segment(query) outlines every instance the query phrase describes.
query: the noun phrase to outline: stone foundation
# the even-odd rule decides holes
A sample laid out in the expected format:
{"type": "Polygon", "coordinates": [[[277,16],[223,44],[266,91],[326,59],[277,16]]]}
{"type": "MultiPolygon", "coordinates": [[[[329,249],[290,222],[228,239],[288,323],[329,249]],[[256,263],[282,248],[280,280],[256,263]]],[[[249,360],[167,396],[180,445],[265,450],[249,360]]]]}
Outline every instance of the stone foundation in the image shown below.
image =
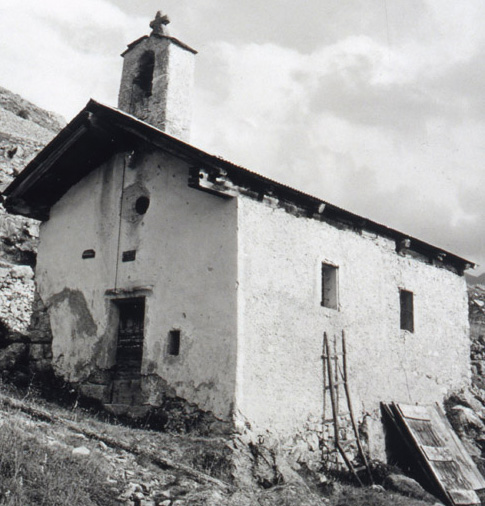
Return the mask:
{"type": "Polygon", "coordinates": [[[29,349],[29,367],[33,373],[46,372],[52,370],[52,333],[47,309],[39,296],[36,292],[33,297],[32,310],[32,314],[28,331],[28,336],[30,344],[29,349]]]}
{"type": "Polygon", "coordinates": [[[200,434],[209,435],[228,434],[232,432],[232,423],[217,418],[212,412],[202,410],[194,404],[177,396],[173,390],[169,388],[163,379],[154,375],[142,375],[139,380],[131,380],[137,383],[131,391],[131,403],[119,404],[113,403],[114,373],[110,370],[97,370],[91,374],[86,382],[74,385],[83,396],[100,401],[108,411],[116,415],[134,419],[143,418],[147,419],[151,417],[157,419],[157,425],[160,429],[182,433],[194,432],[200,434]]]}

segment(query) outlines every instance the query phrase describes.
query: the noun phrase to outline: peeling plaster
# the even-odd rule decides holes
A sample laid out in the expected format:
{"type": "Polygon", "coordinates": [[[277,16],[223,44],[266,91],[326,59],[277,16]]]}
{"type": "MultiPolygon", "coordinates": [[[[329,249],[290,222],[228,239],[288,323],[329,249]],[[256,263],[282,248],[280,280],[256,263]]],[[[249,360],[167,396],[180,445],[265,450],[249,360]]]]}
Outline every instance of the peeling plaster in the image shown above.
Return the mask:
{"type": "MultiPolygon", "coordinates": [[[[139,147],[133,163],[120,153],[76,184],[52,207],[49,221],[42,224],[37,273],[40,294],[51,306],[49,311],[53,330],[53,362],[58,372],[70,381],[82,381],[99,371],[109,371],[115,364],[117,333],[116,297],[130,297],[143,287],[151,287],[143,291],[146,301],[142,374],[161,378],[175,389],[173,394],[201,407],[205,411],[229,420],[234,399],[236,327],[237,208],[235,204],[187,187],[189,165],[158,150],[145,151],[139,147]],[[167,337],[170,329],[181,329],[180,356],[168,356],[167,337]],[[151,196],[147,213],[133,218],[133,205],[140,193],[151,196]],[[136,261],[123,263],[118,258],[122,252],[137,249],[136,261]],[[96,250],[96,256],[88,261],[82,259],[82,252],[88,248],[96,250]],[[120,189],[124,186],[123,207],[120,221],[120,189]]],[[[147,392],[150,399],[157,398],[157,391],[147,392]]]]}

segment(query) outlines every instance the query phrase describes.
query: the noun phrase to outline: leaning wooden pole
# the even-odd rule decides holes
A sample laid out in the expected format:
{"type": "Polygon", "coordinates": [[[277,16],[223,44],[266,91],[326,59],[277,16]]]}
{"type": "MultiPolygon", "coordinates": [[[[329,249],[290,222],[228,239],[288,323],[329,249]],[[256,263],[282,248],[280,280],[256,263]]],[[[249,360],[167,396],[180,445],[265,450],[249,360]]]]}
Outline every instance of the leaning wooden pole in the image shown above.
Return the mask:
{"type": "Polygon", "coordinates": [[[332,409],[332,413],[334,426],[334,434],[335,444],[338,445],[339,443],[339,433],[338,414],[335,397],[335,393],[334,389],[335,387],[333,379],[333,374],[331,361],[332,359],[328,342],[328,338],[326,333],[324,333],[325,353],[327,365],[327,370],[329,385],[330,396],[332,409]]]}
{"type": "Polygon", "coordinates": [[[360,485],[363,486],[363,484],[350,460],[347,456],[340,442],[339,434],[338,413],[338,406],[336,405],[335,394],[335,386],[333,378],[332,363],[331,365],[332,358],[326,333],[324,333],[325,351],[327,359],[329,386],[332,407],[335,436],[335,445],[348,468],[352,473],[360,485]]]}
{"type": "Polygon", "coordinates": [[[342,331],[342,347],[343,377],[345,393],[346,393],[348,407],[351,420],[352,426],[355,436],[359,452],[365,466],[370,483],[373,484],[373,480],[371,471],[363,448],[361,442],[357,425],[355,421],[348,383],[347,362],[345,331],[342,331]]]}
{"type": "MultiPolygon", "coordinates": [[[[323,388],[322,405],[323,403],[322,420],[322,426],[325,427],[326,423],[331,420],[326,416],[329,411],[328,398],[327,394],[329,387],[327,384],[327,379],[328,375],[327,368],[327,362],[326,339],[326,333],[323,334],[322,349],[322,370],[323,388]]],[[[327,450],[322,443],[322,460],[324,457],[328,457],[328,447],[327,450]]],[[[325,431],[324,436],[325,438],[325,431]]]]}

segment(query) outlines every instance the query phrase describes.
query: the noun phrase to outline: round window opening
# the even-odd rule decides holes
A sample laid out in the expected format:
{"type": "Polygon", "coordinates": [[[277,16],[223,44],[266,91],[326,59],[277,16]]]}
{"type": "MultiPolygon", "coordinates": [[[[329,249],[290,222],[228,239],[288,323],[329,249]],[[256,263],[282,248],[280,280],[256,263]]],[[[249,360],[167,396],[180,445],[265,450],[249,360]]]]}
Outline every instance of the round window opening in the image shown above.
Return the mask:
{"type": "Polygon", "coordinates": [[[145,214],[147,211],[150,203],[150,199],[149,198],[145,196],[141,196],[136,200],[135,205],[135,209],[138,214],[141,215],[145,214]]]}

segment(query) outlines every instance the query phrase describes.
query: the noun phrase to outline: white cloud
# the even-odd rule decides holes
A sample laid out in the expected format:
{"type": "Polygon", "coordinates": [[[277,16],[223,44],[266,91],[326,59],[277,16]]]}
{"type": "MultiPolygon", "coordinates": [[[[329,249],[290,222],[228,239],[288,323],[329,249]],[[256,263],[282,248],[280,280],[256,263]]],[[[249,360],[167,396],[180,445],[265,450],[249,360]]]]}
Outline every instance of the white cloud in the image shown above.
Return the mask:
{"type": "Polygon", "coordinates": [[[104,0],[86,0],[82,2],[51,0],[38,1],[34,0],[7,1],[0,6],[0,31],[2,38],[0,49],[2,56],[2,79],[0,84],[22,95],[43,107],[61,112],[70,118],[93,96],[104,102],[115,103],[121,68],[120,51],[129,39],[127,33],[132,31],[134,26],[140,25],[140,21],[129,17],[116,7],[104,0]]]}
{"type": "Polygon", "coordinates": [[[441,90],[440,81],[458,65],[462,68],[473,64],[467,58],[476,53],[477,47],[450,56],[450,40],[441,49],[439,41],[430,39],[428,44],[406,40],[400,47],[389,48],[366,36],[352,36],[306,54],[271,44],[215,44],[211,47],[212,59],[207,63],[217,68],[217,80],[204,82],[197,113],[195,139],[210,151],[215,151],[230,159],[354,211],[455,251],[481,256],[480,240],[472,234],[465,242],[462,233],[455,233],[459,226],[467,230],[485,228],[478,219],[482,215],[477,198],[472,206],[465,205],[459,193],[466,193],[467,181],[484,181],[480,164],[485,121],[467,119],[461,95],[449,89],[441,90]]]}

